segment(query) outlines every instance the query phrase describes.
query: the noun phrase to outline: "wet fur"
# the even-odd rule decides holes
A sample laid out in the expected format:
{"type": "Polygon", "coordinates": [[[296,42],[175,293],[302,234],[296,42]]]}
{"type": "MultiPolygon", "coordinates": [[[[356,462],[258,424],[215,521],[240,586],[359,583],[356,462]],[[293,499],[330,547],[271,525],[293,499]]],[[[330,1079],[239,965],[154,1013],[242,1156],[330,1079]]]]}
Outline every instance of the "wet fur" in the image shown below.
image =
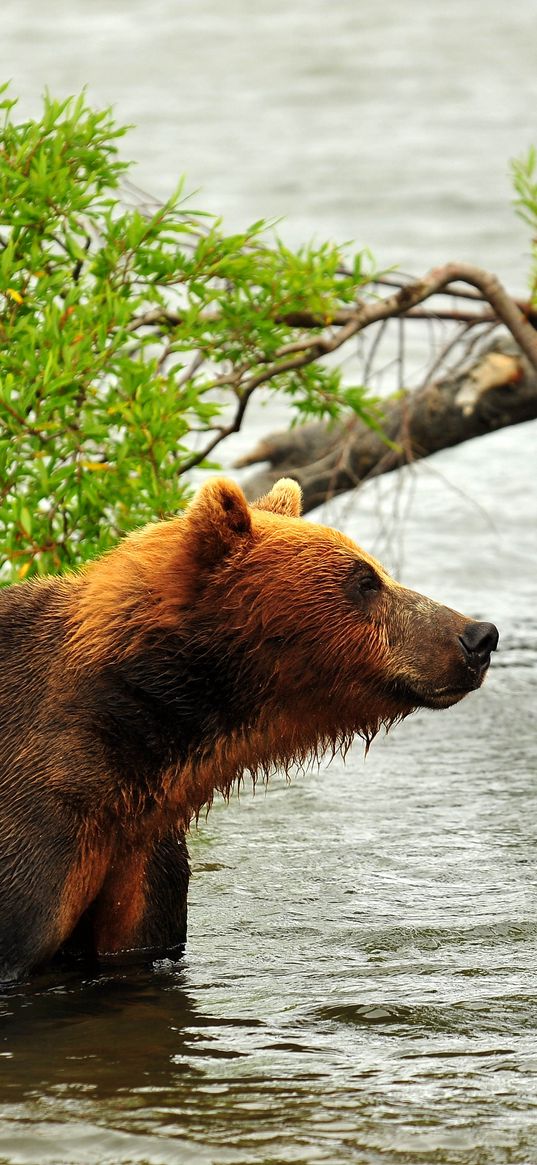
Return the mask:
{"type": "Polygon", "coordinates": [[[217,479],[205,485],[184,517],[152,525],[124,540],[117,549],[75,575],[13,586],[0,592],[0,718],[0,830],[2,861],[0,896],[0,978],[11,979],[41,963],[70,941],[86,953],[111,954],[130,949],[169,951],[185,940],[188,867],[183,831],[218,790],[226,795],[247,769],[254,777],[346,747],[357,733],[369,742],[382,724],[390,725],[446,687],[468,684],[455,642],[466,619],[400,587],[382,568],[341,533],[300,520],[298,486],[285,481],[252,508],[235,484],[217,479]]]}

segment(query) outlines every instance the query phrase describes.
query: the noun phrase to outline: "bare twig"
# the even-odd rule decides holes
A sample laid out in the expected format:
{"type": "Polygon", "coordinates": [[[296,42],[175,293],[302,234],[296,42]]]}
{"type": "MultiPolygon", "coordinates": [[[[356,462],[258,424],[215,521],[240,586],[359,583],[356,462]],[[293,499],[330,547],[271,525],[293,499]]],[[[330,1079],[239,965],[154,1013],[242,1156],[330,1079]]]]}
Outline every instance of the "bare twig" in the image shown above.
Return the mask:
{"type": "MultiPolygon", "coordinates": [[[[410,275],[398,275],[393,274],[376,278],[372,281],[377,285],[401,289],[414,283],[416,279],[410,275]]],[[[454,288],[451,287],[443,289],[442,294],[450,297],[459,298],[481,302],[486,302],[486,298],[478,291],[473,288],[454,288]]]]}
{"type": "Polygon", "coordinates": [[[368,384],[370,376],[378,350],[384,336],[388,324],[388,320],[384,320],[380,324],[369,350],[364,367],[363,374],[364,383],[368,384]]]}
{"type": "Polygon", "coordinates": [[[436,357],[428,368],[422,384],[424,385],[431,382],[438,371],[444,364],[448,356],[461,342],[472,326],[472,325],[466,322],[461,324],[457,329],[454,335],[450,337],[449,341],[443,345],[436,357]]]}
{"type": "Polygon", "coordinates": [[[202,352],[198,350],[191,362],[181,373],[177,380],[178,387],[183,387],[195,374],[205,362],[206,358],[202,352]]]}
{"type": "Polygon", "coordinates": [[[247,407],[256,386],[256,384],[242,391],[238,398],[238,405],[232,421],[227,425],[216,430],[216,434],[203,449],[194,453],[185,461],[181,463],[178,472],[181,475],[202,463],[218,445],[230,435],[239,431],[241,427],[247,407]]]}

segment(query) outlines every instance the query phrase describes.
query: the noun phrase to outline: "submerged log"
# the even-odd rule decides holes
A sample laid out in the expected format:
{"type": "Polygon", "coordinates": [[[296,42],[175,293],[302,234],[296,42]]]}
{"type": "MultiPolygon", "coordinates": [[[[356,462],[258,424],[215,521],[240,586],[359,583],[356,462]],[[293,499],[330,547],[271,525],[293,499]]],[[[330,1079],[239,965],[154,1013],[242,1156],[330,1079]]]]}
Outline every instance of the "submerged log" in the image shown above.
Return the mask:
{"type": "Polygon", "coordinates": [[[431,382],[416,390],[399,393],[385,402],[381,421],[382,433],[371,429],[355,416],[335,425],[319,423],[268,436],[250,453],[237,462],[238,467],[263,462],[270,463],[246,481],[245,491],[250,499],[265,493],[280,476],[291,476],[302,486],[306,511],[339,494],[354,488],[366,479],[388,472],[444,449],[502,428],[537,418],[537,372],[511,339],[507,338],[496,343],[471,364],[441,379],[431,382]]]}

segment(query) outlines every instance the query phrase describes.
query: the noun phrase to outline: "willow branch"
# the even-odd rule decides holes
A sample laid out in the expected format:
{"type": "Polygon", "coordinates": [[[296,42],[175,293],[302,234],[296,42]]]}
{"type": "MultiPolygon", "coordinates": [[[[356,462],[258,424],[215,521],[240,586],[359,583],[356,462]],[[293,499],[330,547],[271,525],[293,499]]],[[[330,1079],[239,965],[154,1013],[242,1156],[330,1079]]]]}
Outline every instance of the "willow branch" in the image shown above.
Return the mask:
{"type": "Polygon", "coordinates": [[[249,401],[255,389],[255,385],[240,393],[236,410],[232,421],[226,426],[217,427],[215,435],[201,450],[195,452],[185,461],[181,462],[178,472],[179,476],[200,465],[222,441],[232,434],[240,430],[249,401]]]}
{"type": "MultiPolygon", "coordinates": [[[[238,403],[235,414],[229,425],[221,427],[201,451],[192,454],[181,467],[181,474],[200,464],[227,436],[239,431],[251,396],[261,386],[280,376],[297,371],[341,348],[353,337],[371,325],[394,318],[410,317],[428,299],[445,291],[454,282],[464,282],[478,291],[480,300],[489,304],[493,311],[481,311],[469,319],[465,313],[450,313],[448,317],[462,324],[464,332],[479,324],[494,324],[496,320],[505,324],[532,367],[537,371],[537,335],[527,317],[494,275],[471,265],[450,263],[432,270],[420,280],[399,286],[393,294],[370,302],[359,301],[355,308],[346,311],[346,322],[334,330],[326,331],[314,337],[305,337],[281,346],[267,363],[242,364],[205,386],[207,390],[230,386],[237,395],[238,403]]],[[[426,318],[439,318],[433,311],[426,318]]]]}
{"type": "MultiPolygon", "coordinates": [[[[463,280],[467,278],[470,283],[482,276],[484,287],[492,282],[501,287],[495,276],[470,265],[447,265],[437,271],[446,273],[451,266],[455,272],[445,283],[441,281],[426,292],[425,299],[431,298],[436,294],[464,299],[481,304],[493,304],[488,294],[481,294],[472,288],[462,289],[449,286],[449,280],[463,280]]],[[[343,326],[357,317],[357,311],[368,305],[360,303],[358,308],[343,308],[325,316],[305,311],[274,314],[274,323],[304,330],[343,326]]],[[[442,307],[433,307],[419,309],[415,306],[406,307],[400,307],[400,314],[426,319],[460,320],[478,324],[491,317],[490,312],[480,312],[442,307]]],[[[131,321],[126,330],[131,333],[146,327],[180,327],[185,323],[186,315],[176,310],[160,307],[149,310],[131,321]]],[[[415,290],[437,272],[432,272],[422,281],[398,281],[381,278],[373,281],[375,285],[393,287],[404,297],[407,293],[414,300],[415,290]]],[[[513,298],[502,288],[504,293],[526,319],[537,328],[537,312],[529,302],[513,298]]],[[[216,311],[207,311],[199,314],[200,322],[210,327],[219,321],[221,315],[216,311]]],[[[380,299],[380,304],[389,303],[392,299],[380,299]]],[[[423,299],[417,298],[414,303],[420,303],[423,299]]]]}
{"type": "Polygon", "coordinates": [[[533,367],[537,369],[537,337],[527,318],[494,275],[471,265],[451,263],[433,270],[420,280],[399,288],[393,295],[361,305],[357,308],[347,323],[335,337],[326,335],[313,340],[305,338],[283,346],[276,354],[277,358],[302,351],[306,354],[305,364],[337,349],[351,337],[373,323],[389,318],[396,318],[444,290],[450,283],[464,281],[479,289],[498,317],[508,328],[533,367]]]}

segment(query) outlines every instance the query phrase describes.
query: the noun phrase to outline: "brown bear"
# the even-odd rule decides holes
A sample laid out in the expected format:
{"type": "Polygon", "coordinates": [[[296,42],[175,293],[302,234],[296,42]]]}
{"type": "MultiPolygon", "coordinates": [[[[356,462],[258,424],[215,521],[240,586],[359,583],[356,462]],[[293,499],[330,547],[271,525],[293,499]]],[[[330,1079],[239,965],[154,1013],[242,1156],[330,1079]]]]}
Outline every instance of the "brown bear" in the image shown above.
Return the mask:
{"type": "Polygon", "coordinates": [[[369,743],[381,725],[388,726],[420,707],[445,708],[481,684],[499,637],[494,626],[467,618],[401,586],[374,560],[340,532],[301,519],[299,486],[284,479],[252,507],[233,481],[209,479],[183,516],[153,524],[125,538],[117,548],[74,574],[20,584],[0,591],[0,716],[0,980],[21,976],[73,942],[83,953],[104,956],[137,950],[152,956],[177,949],[185,940],[188,863],[183,831],[218,790],[226,794],[246,770],[254,777],[346,746],[357,733],[369,743]]]}

